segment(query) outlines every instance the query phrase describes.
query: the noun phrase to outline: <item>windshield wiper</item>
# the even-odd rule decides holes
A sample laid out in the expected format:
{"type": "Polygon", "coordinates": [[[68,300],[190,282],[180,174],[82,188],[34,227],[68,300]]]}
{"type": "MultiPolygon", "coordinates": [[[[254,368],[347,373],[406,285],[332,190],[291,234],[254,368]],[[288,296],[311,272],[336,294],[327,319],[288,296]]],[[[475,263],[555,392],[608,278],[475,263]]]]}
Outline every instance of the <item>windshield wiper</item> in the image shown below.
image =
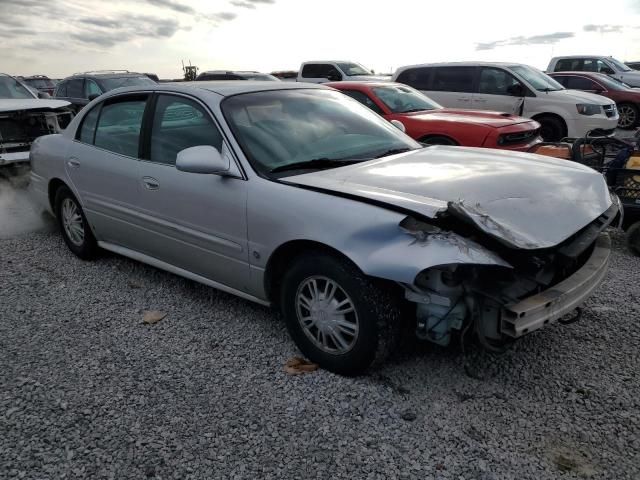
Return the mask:
{"type": "Polygon", "coordinates": [[[387,156],[406,152],[412,150],[412,149],[408,147],[403,147],[405,148],[398,148],[390,149],[382,153],[375,156],[374,158],[381,158],[387,156]]]}
{"type": "Polygon", "coordinates": [[[321,169],[347,165],[361,162],[363,160],[350,160],[332,159],[324,157],[315,159],[292,163],[276,167],[270,170],[270,173],[274,173],[293,170],[304,169],[321,169]]]}
{"type": "Polygon", "coordinates": [[[562,89],[555,89],[547,87],[547,88],[538,89],[538,91],[540,91],[546,93],[553,91],[559,91],[562,89]]]}
{"type": "Polygon", "coordinates": [[[412,113],[416,112],[430,110],[427,108],[415,108],[411,109],[399,112],[397,113],[412,113]]]}

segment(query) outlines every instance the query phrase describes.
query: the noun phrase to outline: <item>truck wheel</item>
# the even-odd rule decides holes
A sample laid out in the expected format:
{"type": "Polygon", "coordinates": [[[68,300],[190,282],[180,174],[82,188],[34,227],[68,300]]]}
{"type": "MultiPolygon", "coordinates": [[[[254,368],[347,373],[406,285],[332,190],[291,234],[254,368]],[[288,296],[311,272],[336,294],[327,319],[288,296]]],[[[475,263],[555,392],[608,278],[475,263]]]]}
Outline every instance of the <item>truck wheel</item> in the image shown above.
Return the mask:
{"type": "Polygon", "coordinates": [[[635,127],[638,122],[640,116],[639,114],[639,110],[637,106],[629,103],[621,103],[618,107],[619,114],[619,118],[618,127],[622,129],[631,129],[635,127]]]}
{"type": "Polygon", "coordinates": [[[640,257],[640,221],[635,223],[629,227],[626,233],[626,239],[628,247],[633,254],[640,257]]]}
{"type": "Polygon", "coordinates": [[[57,190],[54,203],[56,216],[62,233],[63,238],[68,247],[75,255],[84,260],[89,260],[96,257],[99,249],[95,238],[79,203],[71,191],[66,186],[62,186],[57,190]]]}
{"type": "Polygon", "coordinates": [[[549,115],[542,115],[534,119],[541,124],[540,134],[544,141],[549,142],[555,142],[559,141],[566,136],[566,128],[563,121],[559,118],[549,115]]]}
{"type": "Polygon", "coordinates": [[[330,371],[349,376],[362,373],[372,366],[381,364],[392,351],[398,339],[400,327],[400,305],[399,296],[394,294],[390,287],[379,284],[365,275],[351,263],[326,253],[318,252],[301,256],[293,263],[293,267],[284,274],[280,303],[288,331],[302,353],[313,362],[330,371]]]}

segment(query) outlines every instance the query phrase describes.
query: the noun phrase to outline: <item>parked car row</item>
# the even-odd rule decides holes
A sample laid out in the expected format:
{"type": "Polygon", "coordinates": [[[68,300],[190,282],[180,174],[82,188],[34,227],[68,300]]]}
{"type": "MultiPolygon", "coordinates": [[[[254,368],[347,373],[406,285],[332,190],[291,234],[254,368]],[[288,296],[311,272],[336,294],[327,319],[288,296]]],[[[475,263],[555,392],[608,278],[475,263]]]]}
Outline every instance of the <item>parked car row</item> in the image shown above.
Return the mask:
{"type": "MultiPolygon", "coordinates": [[[[396,83],[339,83],[329,87],[312,83],[234,81],[139,85],[105,93],[83,108],[62,133],[38,138],[31,149],[31,189],[38,201],[56,216],[67,248],[82,259],[93,259],[101,247],[281,311],[293,340],[308,359],[336,373],[354,375],[382,362],[397,346],[406,321],[419,338],[443,345],[473,337],[487,348],[496,350],[570,313],[596,289],[606,274],[611,245],[605,230],[618,214],[618,203],[601,174],[577,163],[516,152],[438,145],[424,147],[373,111],[377,107],[388,120],[406,122],[406,129],[416,137],[430,116],[455,119],[466,113],[442,110],[412,88],[396,83]]],[[[493,138],[497,143],[536,129],[536,123],[506,114],[469,114],[471,123],[478,124],[478,137],[493,138]]]]}

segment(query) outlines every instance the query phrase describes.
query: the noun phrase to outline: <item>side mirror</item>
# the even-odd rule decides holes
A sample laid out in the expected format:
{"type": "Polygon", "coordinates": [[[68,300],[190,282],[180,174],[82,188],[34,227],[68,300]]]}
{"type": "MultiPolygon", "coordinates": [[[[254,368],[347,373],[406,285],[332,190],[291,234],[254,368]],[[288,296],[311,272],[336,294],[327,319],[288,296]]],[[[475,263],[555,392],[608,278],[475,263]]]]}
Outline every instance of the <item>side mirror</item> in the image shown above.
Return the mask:
{"type": "Polygon", "coordinates": [[[37,96],[38,96],[39,99],[50,99],[51,97],[51,95],[49,93],[45,92],[38,92],[37,96]]]}
{"type": "Polygon", "coordinates": [[[176,166],[177,170],[190,173],[213,174],[225,175],[229,170],[230,166],[228,157],[224,156],[214,147],[206,145],[187,148],[177,153],[176,166]]]}
{"type": "Polygon", "coordinates": [[[341,75],[338,73],[331,73],[327,75],[327,79],[330,81],[341,81],[342,79],[341,75]]]}
{"type": "Polygon", "coordinates": [[[89,101],[92,101],[100,96],[101,95],[97,94],[93,93],[95,94],[90,94],[88,98],[89,101]]]}
{"type": "Polygon", "coordinates": [[[525,93],[523,86],[520,84],[516,84],[509,86],[507,89],[507,93],[511,96],[519,97],[523,97],[525,93]]]}
{"type": "Polygon", "coordinates": [[[394,120],[390,120],[390,123],[404,133],[406,133],[406,129],[404,125],[401,121],[393,119],[394,120]]]}

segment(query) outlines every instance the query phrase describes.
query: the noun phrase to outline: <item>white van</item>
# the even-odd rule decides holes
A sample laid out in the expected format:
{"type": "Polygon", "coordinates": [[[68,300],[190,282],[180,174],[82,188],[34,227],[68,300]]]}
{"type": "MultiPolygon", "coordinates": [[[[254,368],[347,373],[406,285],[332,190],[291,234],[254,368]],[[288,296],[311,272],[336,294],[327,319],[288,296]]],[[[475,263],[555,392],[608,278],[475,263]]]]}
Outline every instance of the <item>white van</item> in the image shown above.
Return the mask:
{"type": "Polygon", "coordinates": [[[374,81],[380,81],[389,80],[390,76],[377,76],[361,65],[357,63],[349,61],[309,61],[302,64],[299,70],[297,82],[320,83],[325,83],[331,81],[361,81],[365,80],[374,81]]]}
{"type": "Polygon", "coordinates": [[[574,90],[568,90],[550,77],[535,68],[523,64],[505,63],[468,62],[413,65],[399,68],[391,80],[412,86],[445,107],[499,111],[535,119],[541,124],[541,135],[545,141],[557,141],[564,137],[580,137],[593,130],[602,130],[607,134],[614,132],[619,118],[615,103],[609,99],[595,94],[574,90]]]}

